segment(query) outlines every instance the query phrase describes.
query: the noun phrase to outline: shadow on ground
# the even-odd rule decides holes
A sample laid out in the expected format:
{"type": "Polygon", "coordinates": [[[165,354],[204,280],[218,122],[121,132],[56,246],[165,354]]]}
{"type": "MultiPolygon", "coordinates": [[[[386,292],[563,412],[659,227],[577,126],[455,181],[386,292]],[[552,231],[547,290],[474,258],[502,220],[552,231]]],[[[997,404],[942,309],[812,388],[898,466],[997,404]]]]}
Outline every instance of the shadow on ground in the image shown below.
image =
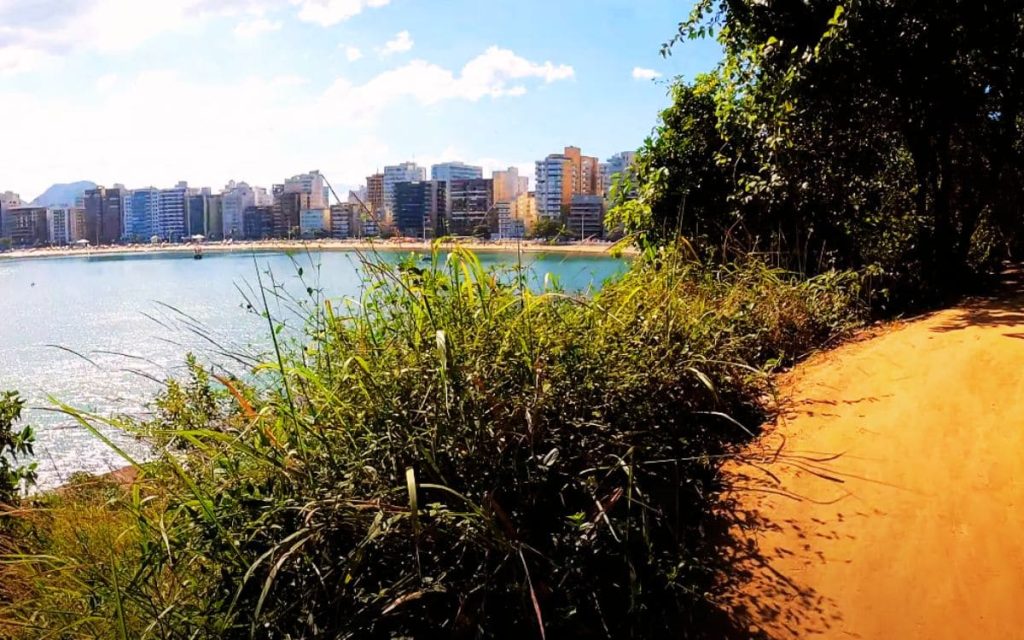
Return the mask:
{"type": "MultiPolygon", "coordinates": [[[[1003,273],[1001,284],[993,294],[974,298],[970,300],[948,321],[934,328],[934,332],[948,332],[960,330],[970,327],[1003,327],[1017,329],[1024,321],[1024,272],[1018,267],[1003,273]]],[[[1024,339],[1024,333],[1017,331],[1008,331],[1005,335],[1010,338],[1024,339]]]]}

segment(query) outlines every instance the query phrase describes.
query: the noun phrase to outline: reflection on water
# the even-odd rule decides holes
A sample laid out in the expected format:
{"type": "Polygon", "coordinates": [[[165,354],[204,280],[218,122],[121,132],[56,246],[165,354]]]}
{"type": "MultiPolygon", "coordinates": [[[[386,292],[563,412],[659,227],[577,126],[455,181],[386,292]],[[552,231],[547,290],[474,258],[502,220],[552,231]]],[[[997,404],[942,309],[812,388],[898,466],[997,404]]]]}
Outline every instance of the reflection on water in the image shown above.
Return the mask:
{"type": "MultiPolygon", "coordinates": [[[[262,354],[267,336],[266,322],[246,308],[244,293],[255,289],[257,270],[272,273],[275,280],[290,291],[303,292],[309,282],[333,298],[358,294],[361,281],[356,254],[336,252],[290,256],[281,253],[243,254],[209,254],[199,262],[190,255],[160,254],[0,261],[0,389],[19,389],[31,407],[26,417],[39,428],[38,454],[44,487],[77,470],[104,471],[123,466],[122,460],[65,416],[52,410],[51,397],[100,415],[141,414],[159,386],[156,381],[181,372],[185,354],[191,350],[207,362],[230,367],[232,363],[221,352],[262,354]],[[303,267],[305,284],[298,278],[298,266],[303,267]]],[[[623,270],[623,262],[605,257],[526,255],[523,259],[537,283],[547,274],[555,275],[566,289],[584,290],[623,270]]],[[[512,266],[517,259],[514,255],[480,254],[485,266],[512,266]]],[[[281,318],[290,314],[283,304],[272,302],[272,311],[281,318]]],[[[141,451],[141,444],[121,441],[131,450],[141,451]]]]}

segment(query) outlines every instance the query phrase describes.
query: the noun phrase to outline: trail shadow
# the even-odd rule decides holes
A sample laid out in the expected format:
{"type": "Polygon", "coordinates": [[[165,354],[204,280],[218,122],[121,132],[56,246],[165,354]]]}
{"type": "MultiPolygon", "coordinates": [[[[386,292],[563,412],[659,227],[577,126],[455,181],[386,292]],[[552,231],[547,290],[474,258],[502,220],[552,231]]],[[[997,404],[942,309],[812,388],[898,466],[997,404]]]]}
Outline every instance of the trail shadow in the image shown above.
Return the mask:
{"type": "Polygon", "coordinates": [[[728,629],[739,630],[738,634],[717,636],[724,638],[749,638],[776,640],[841,634],[842,616],[837,603],[814,589],[798,575],[783,573],[781,565],[807,567],[827,563],[820,542],[853,537],[844,520],[856,517],[872,517],[879,514],[860,513],[851,507],[849,514],[840,504],[850,494],[845,482],[854,479],[834,467],[842,456],[787,452],[784,443],[776,448],[763,439],[745,451],[738,463],[730,463],[722,475],[722,488],[715,520],[719,575],[714,594],[723,618],[729,621],[728,629]],[[799,472],[817,476],[825,485],[835,487],[835,498],[824,501],[791,493],[779,477],[781,467],[797,468],[799,472]],[[836,505],[836,515],[783,519],[771,511],[771,501],[779,498],[806,503],[809,507],[836,505]]]}
{"type": "MultiPolygon", "coordinates": [[[[955,316],[942,324],[933,328],[932,331],[942,333],[961,330],[972,327],[1002,327],[1011,328],[1024,327],[1024,272],[1018,267],[1004,273],[1000,284],[992,294],[971,299],[959,310],[955,316]]],[[[1024,338],[1024,333],[1011,332],[1004,335],[1013,338],[1024,338]]]]}

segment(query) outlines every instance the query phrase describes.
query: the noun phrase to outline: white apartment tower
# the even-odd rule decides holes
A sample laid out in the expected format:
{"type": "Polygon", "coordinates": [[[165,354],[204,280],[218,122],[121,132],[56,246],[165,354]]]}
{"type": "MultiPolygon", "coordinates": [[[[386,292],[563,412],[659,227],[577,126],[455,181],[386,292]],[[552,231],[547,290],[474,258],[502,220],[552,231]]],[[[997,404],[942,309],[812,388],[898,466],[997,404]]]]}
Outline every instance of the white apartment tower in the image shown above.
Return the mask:
{"type": "Polygon", "coordinates": [[[541,218],[556,220],[561,218],[563,203],[567,205],[572,193],[572,186],[571,161],[567,156],[560,154],[553,154],[536,163],[535,192],[537,214],[541,218]]]}
{"type": "Polygon", "coordinates": [[[326,181],[320,171],[315,170],[305,174],[301,174],[285,180],[283,187],[284,193],[299,193],[310,195],[309,205],[311,209],[321,209],[327,207],[329,199],[327,193],[326,181]]]}

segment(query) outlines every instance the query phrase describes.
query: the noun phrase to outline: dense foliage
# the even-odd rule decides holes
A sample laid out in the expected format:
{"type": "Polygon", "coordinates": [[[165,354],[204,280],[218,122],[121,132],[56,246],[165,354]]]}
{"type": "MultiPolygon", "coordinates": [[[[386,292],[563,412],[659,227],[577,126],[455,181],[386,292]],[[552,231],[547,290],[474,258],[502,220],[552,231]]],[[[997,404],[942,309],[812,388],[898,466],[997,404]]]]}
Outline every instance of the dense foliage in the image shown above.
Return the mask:
{"type": "MultiPolygon", "coordinates": [[[[37,463],[19,464],[19,460],[33,455],[34,431],[29,425],[17,430],[16,425],[20,419],[24,405],[23,400],[15,392],[1,392],[0,397],[0,505],[11,505],[16,501],[25,485],[30,484],[35,480],[37,463]]],[[[4,523],[0,518],[0,527],[4,523]]]]}
{"type": "MultiPolygon", "coordinates": [[[[627,275],[591,297],[530,289],[521,273],[492,274],[462,250],[426,263],[367,262],[370,285],[361,300],[331,304],[310,286],[304,336],[290,342],[287,330],[273,330],[278,354],[243,381],[211,373],[191,361],[189,379],[171,383],[157,403],[158,418],[140,428],[166,451],[129,489],[89,480],[42,499],[45,509],[23,516],[0,569],[0,631],[27,638],[52,631],[65,638],[531,638],[654,638],[696,636],[714,612],[716,588],[714,499],[721,460],[757,426],[768,371],[843,332],[856,320],[857,279],[835,272],[804,281],[755,261],[729,267],[708,267],[684,257],[683,249],[668,249],[639,258],[627,275]]],[[[273,286],[260,295],[285,295],[273,286]]]]}
{"type": "Polygon", "coordinates": [[[665,239],[680,231],[708,253],[727,260],[738,251],[771,251],[784,265],[811,273],[834,266],[869,270],[899,305],[925,302],[932,296],[956,291],[1020,247],[1024,87],[1024,5],[1014,0],[809,0],[805,2],[738,0],[700,0],[664,53],[670,53],[680,40],[717,35],[726,55],[716,71],[672,87],[673,105],[662,114],[660,125],[641,150],[634,182],[622,194],[638,188],[640,199],[631,202],[623,196],[614,215],[644,242],[665,239]]]}

